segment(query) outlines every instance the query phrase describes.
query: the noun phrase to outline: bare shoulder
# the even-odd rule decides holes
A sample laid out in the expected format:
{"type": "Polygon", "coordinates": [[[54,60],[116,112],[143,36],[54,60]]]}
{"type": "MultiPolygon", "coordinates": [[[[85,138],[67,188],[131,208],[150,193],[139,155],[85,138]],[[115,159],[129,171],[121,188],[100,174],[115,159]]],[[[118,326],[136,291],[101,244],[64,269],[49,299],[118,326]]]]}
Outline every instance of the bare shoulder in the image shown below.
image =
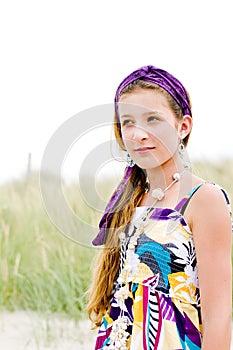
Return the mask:
{"type": "Polygon", "coordinates": [[[192,228],[202,225],[203,227],[207,225],[214,225],[218,223],[228,222],[228,227],[231,221],[230,217],[229,208],[229,203],[227,195],[224,189],[223,189],[218,185],[202,181],[196,184],[201,185],[191,198],[190,204],[187,210],[187,218],[189,223],[192,228]]]}
{"type": "Polygon", "coordinates": [[[220,206],[222,205],[226,208],[228,203],[228,198],[225,190],[218,185],[213,183],[206,182],[202,180],[202,181],[198,183],[202,186],[198,189],[192,199],[193,205],[198,207],[201,205],[208,204],[208,206],[217,205],[219,204],[220,206]]]}

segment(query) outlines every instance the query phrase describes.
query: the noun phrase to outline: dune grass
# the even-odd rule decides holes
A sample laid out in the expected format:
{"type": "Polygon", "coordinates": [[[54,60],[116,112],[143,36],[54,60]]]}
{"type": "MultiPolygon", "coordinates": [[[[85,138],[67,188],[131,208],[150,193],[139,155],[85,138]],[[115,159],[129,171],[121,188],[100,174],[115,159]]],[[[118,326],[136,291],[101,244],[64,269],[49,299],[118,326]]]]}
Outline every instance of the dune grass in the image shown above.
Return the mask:
{"type": "Polygon", "coordinates": [[[81,246],[63,236],[50,221],[42,205],[39,187],[38,176],[34,176],[29,182],[23,180],[3,186],[0,190],[0,303],[1,309],[16,310],[16,309],[33,310],[43,312],[63,312],[75,318],[79,318],[84,309],[85,301],[85,293],[90,282],[90,263],[93,256],[93,249],[81,246]]]}
{"type": "MultiPolygon", "coordinates": [[[[82,318],[85,307],[85,293],[89,286],[91,275],[91,262],[96,252],[93,248],[79,245],[62,235],[51,222],[42,205],[38,174],[34,174],[30,179],[22,179],[0,187],[0,308],[6,310],[32,310],[47,313],[55,312],[64,313],[76,319],[82,318]]],[[[233,197],[233,188],[232,184],[233,172],[233,161],[225,161],[217,165],[209,163],[196,163],[192,166],[194,172],[210,181],[216,182],[224,187],[228,192],[232,201],[233,197]]],[[[96,225],[98,221],[98,215],[86,211],[85,207],[73,185],[67,185],[65,189],[74,211],[82,211],[87,221],[93,221],[96,225]]],[[[110,181],[102,185],[104,196],[109,196],[114,186],[110,181]]]]}

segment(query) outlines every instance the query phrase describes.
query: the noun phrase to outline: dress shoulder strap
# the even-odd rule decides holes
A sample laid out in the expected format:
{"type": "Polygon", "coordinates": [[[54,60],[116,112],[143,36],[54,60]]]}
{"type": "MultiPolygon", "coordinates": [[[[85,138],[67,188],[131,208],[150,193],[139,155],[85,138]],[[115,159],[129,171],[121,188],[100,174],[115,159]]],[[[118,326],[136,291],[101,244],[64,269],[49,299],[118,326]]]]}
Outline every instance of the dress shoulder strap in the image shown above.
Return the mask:
{"type": "MultiPolygon", "coordinates": [[[[178,211],[183,215],[187,207],[190,200],[196,191],[203,185],[210,182],[204,182],[197,185],[179,202],[175,208],[178,211]]],[[[219,188],[222,192],[224,196],[231,216],[232,217],[230,202],[229,197],[226,191],[219,185],[215,183],[211,182],[211,184],[219,188]]]]}
{"type": "Polygon", "coordinates": [[[174,208],[178,211],[183,215],[188,204],[190,200],[194,194],[204,183],[201,183],[197,185],[190,190],[192,191],[189,191],[187,195],[183,198],[182,199],[177,205],[177,206],[174,208]]]}

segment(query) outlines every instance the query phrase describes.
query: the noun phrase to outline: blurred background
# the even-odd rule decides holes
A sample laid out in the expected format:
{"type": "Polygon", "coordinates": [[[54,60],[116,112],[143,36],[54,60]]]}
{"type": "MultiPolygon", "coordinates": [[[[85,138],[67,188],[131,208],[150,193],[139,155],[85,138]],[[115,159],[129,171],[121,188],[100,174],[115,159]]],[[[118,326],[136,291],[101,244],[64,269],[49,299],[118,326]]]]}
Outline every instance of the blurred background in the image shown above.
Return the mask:
{"type": "MultiPolygon", "coordinates": [[[[165,0],[129,1],[120,0],[113,3],[106,0],[80,2],[76,1],[48,1],[10,0],[0,3],[0,35],[1,45],[0,68],[0,116],[1,120],[0,139],[0,306],[1,312],[21,310],[31,311],[45,315],[62,314],[78,322],[85,317],[85,293],[90,282],[92,257],[97,252],[92,248],[78,244],[61,234],[49,219],[42,202],[39,180],[39,172],[44,152],[49,141],[58,128],[70,118],[80,112],[80,124],[82,111],[100,105],[113,103],[116,87],[127,74],[143,65],[151,64],[169,71],[182,81],[189,92],[192,100],[194,125],[188,150],[193,163],[193,171],[211,181],[217,182],[227,190],[232,201],[233,156],[232,137],[233,116],[232,111],[233,52],[231,48],[233,25],[231,15],[230,1],[204,1],[198,0],[194,2],[165,0]]],[[[77,179],[83,160],[99,144],[107,141],[112,137],[111,128],[102,127],[96,131],[90,129],[71,146],[64,160],[62,171],[64,190],[74,213],[82,214],[86,221],[97,227],[98,215],[89,212],[80,196],[77,179]]],[[[106,166],[107,180],[98,182],[100,197],[107,201],[123,169],[123,163],[114,166],[106,166]]],[[[57,335],[52,334],[45,326],[46,340],[52,342],[57,335]]],[[[37,349],[44,349],[45,345],[40,342],[43,337],[37,337],[37,349]]],[[[35,338],[34,334],[28,341],[28,348],[33,349],[35,338]]],[[[4,349],[10,349],[10,345],[5,345],[4,349]]]]}
{"type": "Polygon", "coordinates": [[[233,152],[231,136],[232,128],[232,111],[231,96],[233,75],[231,41],[232,26],[230,6],[230,1],[203,1],[188,2],[184,0],[166,1],[147,0],[143,5],[140,1],[127,1],[119,0],[114,6],[106,0],[96,2],[87,0],[82,4],[76,1],[20,1],[10,0],[0,4],[1,55],[1,74],[0,89],[1,99],[0,110],[2,122],[0,132],[1,166],[0,181],[15,177],[24,172],[28,161],[28,154],[31,153],[31,167],[39,169],[42,156],[49,139],[60,125],[74,115],[90,107],[113,102],[115,90],[122,79],[133,70],[145,65],[150,64],[166,69],[180,79],[190,93],[193,105],[194,125],[189,151],[191,157],[218,160],[231,157],[233,152]]]}

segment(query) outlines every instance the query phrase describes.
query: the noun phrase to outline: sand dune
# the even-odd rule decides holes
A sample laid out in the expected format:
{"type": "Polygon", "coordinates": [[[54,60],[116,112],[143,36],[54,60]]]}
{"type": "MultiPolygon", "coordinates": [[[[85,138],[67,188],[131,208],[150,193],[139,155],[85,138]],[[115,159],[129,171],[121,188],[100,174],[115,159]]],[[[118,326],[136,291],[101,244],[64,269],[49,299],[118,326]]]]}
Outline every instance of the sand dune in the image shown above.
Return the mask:
{"type": "MultiPolygon", "coordinates": [[[[93,350],[95,341],[96,331],[90,331],[91,324],[86,320],[83,320],[77,323],[70,319],[65,317],[53,315],[44,315],[33,312],[18,311],[13,313],[7,312],[0,312],[0,349],[3,350],[93,350]]],[[[233,350],[233,346],[230,348],[233,350]]]]}
{"type": "Polygon", "coordinates": [[[3,350],[79,350],[94,350],[95,332],[90,330],[90,324],[86,319],[77,323],[67,318],[48,315],[48,316],[32,312],[17,311],[12,313],[8,312],[0,312],[0,349],[3,350]]]}

